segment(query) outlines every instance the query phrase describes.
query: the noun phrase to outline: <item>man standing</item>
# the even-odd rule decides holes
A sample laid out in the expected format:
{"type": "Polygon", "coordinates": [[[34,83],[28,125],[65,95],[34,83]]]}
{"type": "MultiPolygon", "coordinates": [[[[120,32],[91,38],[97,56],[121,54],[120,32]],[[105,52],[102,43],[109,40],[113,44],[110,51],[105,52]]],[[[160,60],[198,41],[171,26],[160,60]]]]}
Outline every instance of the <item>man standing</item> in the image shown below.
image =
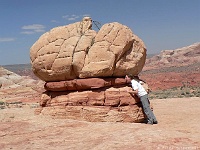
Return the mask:
{"type": "Polygon", "coordinates": [[[153,111],[150,108],[150,106],[148,98],[148,94],[143,87],[140,82],[141,82],[138,76],[126,75],[125,79],[130,82],[131,82],[131,83],[133,90],[129,91],[127,91],[131,94],[135,94],[139,97],[142,104],[143,109],[145,114],[147,117],[147,124],[156,124],[158,123],[155,116],[154,115],[153,111]]]}

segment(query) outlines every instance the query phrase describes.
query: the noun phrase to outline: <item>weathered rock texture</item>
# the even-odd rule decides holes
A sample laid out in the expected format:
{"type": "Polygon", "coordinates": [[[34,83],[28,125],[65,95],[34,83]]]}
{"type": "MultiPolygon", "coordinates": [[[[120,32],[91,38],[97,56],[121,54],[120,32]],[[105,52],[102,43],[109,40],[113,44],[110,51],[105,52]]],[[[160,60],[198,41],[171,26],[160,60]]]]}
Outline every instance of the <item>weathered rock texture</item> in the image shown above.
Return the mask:
{"type": "MultiPolygon", "coordinates": [[[[173,88],[186,87],[194,87],[194,89],[199,89],[195,87],[200,87],[200,42],[198,42],[184,47],[173,50],[165,50],[161,51],[161,53],[152,57],[146,59],[146,62],[142,72],[139,76],[147,81],[153,91],[156,90],[164,90],[173,88]]],[[[197,92],[193,92],[189,95],[193,94],[197,92]]]]}
{"type": "Polygon", "coordinates": [[[36,85],[42,85],[45,83],[42,81],[37,81],[27,76],[21,76],[4,68],[0,66],[0,87],[3,89],[8,89],[20,87],[30,87],[36,85]]]}
{"type": "Polygon", "coordinates": [[[125,74],[131,74],[136,75],[141,71],[144,65],[146,57],[146,50],[143,42],[127,27],[116,22],[103,25],[99,32],[92,30],[92,22],[91,18],[87,17],[80,22],[79,22],[65,26],[55,28],[41,36],[37,42],[31,47],[30,53],[33,72],[42,80],[46,81],[45,88],[47,91],[42,95],[40,103],[41,108],[36,110],[36,114],[40,113],[56,117],[76,119],[90,121],[141,122],[145,118],[138,98],[127,93],[128,84],[124,78],[125,74]]]}
{"type": "Polygon", "coordinates": [[[22,107],[22,104],[29,103],[38,103],[40,99],[41,95],[41,93],[45,90],[41,87],[44,85],[44,81],[31,79],[30,77],[26,76],[21,76],[4,68],[0,66],[0,101],[5,103],[2,106],[1,104],[0,109],[6,108],[17,107],[22,107]],[[6,106],[5,104],[6,102],[6,106]]]}
{"type": "MultiPolygon", "coordinates": [[[[52,116],[56,118],[66,118],[82,120],[91,121],[96,121],[133,122],[140,122],[144,120],[145,116],[144,116],[140,101],[138,97],[127,92],[131,88],[127,82],[124,78],[90,78],[86,79],[76,79],[67,81],[53,82],[47,82],[45,85],[46,92],[44,92],[41,98],[40,105],[42,107],[36,110],[36,114],[40,114],[48,115],[52,116]]],[[[145,88],[149,88],[146,85],[145,88]]]]}
{"type": "Polygon", "coordinates": [[[152,150],[200,150],[200,124],[199,126],[200,118],[200,108],[199,110],[200,102],[199,97],[194,97],[186,98],[176,98],[164,100],[156,99],[151,102],[155,105],[155,114],[160,124],[151,126],[139,124],[127,123],[97,122],[93,123],[71,119],[57,119],[42,115],[36,116],[33,115],[33,109],[26,108],[20,109],[4,109],[0,111],[0,150],[21,150],[26,149],[33,150],[38,149],[45,150],[43,149],[70,150],[143,150],[147,149],[152,150]]]}
{"type": "Polygon", "coordinates": [[[96,89],[104,87],[108,87],[120,85],[124,85],[128,84],[126,80],[123,78],[89,78],[85,79],[77,79],[65,81],[55,82],[47,82],[45,85],[45,89],[49,91],[72,91],[77,90],[75,91],[85,90],[96,89]]]}
{"type": "Polygon", "coordinates": [[[138,74],[142,69],[144,65],[146,57],[146,49],[144,44],[141,39],[134,35],[130,29],[126,26],[116,22],[110,23],[103,25],[99,31],[97,32],[91,29],[92,24],[92,20],[87,17],[80,22],[76,22],[76,23],[65,26],[57,27],[44,34],[35,42],[31,48],[30,52],[30,56],[32,65],[32,69],[36,76],[45,81],[60,81],[79,78],[98,77],[121,77],[127,74],[138,74]]]}
{"type": "Polygon", "coordinates": [[[97,121],[122,122],[140,122],[144,120],[144,116],[140,102],[137,96],[133,96],[126,92],[130,87],[123,86],[125,87],[115,87],[96,89],[95,90],[79,91],[71,92],[73,91],[57,92],[48,91],[43,93],[40,104],[43,108],[37,109],[38,113],[42,113],[42,114],[54,116],[56,118],[65,118],[83,120],[95,122],[97,121]]]}
{"type": "MultiPolygon", "coordinates": [[[[131,83],[123,78],[89,78],[85,79],[77,79],[65,81],[55,82],[46,82],[44,86],[47,91],[76,91],[85,90],[96,89],[106,87],[110,87],[123,86],[130,85],[131,83]]],[[[141,83],[145,90],[148,92],[150,91],[150,89],[147,83],[141,82],[143,83],[141,83]]]]}
{"type": "Polygon", "coordinates": [[[200,62],[200,42],[199,42],[191,45],[180,48],[173,50],[165,50],[161,51],[161,53],[150,58],[146,60],[146,64],[144,69],[146,70],[158,68],[175,67],[173,66],[179,67],[184,66],[193,65],[200,62]]]}

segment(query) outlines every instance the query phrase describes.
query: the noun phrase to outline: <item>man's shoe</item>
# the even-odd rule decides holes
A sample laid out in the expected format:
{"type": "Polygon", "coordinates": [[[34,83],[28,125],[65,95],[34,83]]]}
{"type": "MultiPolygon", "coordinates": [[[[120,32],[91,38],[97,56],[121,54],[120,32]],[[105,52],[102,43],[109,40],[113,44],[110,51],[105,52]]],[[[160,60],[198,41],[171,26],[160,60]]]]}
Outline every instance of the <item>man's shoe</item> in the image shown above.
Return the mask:
{"type": "Polygon", "coordinates": [[[148,124],[153,125],[153,122],[149,121],[145,124],[148,124]]]}
{"type": "Polygon", "coordinates": [[[158,121],[153,121],[153,124],[158,124],[158,121]]]}

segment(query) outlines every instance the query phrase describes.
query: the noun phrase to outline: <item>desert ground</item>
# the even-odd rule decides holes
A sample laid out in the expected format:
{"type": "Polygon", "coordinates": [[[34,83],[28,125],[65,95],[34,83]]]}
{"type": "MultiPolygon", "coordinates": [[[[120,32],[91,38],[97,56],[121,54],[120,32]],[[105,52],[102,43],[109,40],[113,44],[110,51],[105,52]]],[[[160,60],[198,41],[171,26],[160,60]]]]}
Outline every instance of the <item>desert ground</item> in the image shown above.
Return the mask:
{"type": "Polygon", "coordinates": [[[16,150],[44,149],[55,150],[53,149],[62,150],[117,150],[129,150],[133,149],[142,150],[146,149],[149,150],[159,149],[172,150],[195,150],[200,149],[200,124],[199,126],[200,118],[200,97],[193,97],[191,98],[182,98],[160,99],[156,99],[150,100],[154,108],[154,112],[159,122],[158,124],[148,125],[143,123],[97,122],[89,122],[66,119],[53,119],[48,116],[34,115],[35,108],[28,107],[0,109],[0,149],[5,150],[11,149],[16,150]]]}
{"type": "Polygon", "coordinates": [[[18,108],[9,107],[11,108],[0,109],[0,150],[38,150],[81,150],[157,150],[200,150],[200,107],[200,85],[199,50],[200,44],[197,43],[190,46],[175,50],[168,51],[164,51],[160,54],[148,59],[147,60],[141,76],[149,85],[152,90],[150,94],[152,98],[153,110],[159,124],[149,125],[142,123],[105,122],[90,122],[68,119],[54,119],[49,116],[35,115],[34,112],[39,105],[41,94],[44,90],[44,82],[32,79],[37,79],[31,70],[30,64],[24,66],[20,65],[5,66],[10,70],[22,76],[19,76],[0,67],[0,73],[1,81],[5,81],[2,85],[0,92],[0,101],[2,104],[5,102],[18,107],[18,108]],[[168,98],[170,97],[177,97],[175,98],[168,98]],[[32,80],[29,79],[31,76],[32,80]]]}

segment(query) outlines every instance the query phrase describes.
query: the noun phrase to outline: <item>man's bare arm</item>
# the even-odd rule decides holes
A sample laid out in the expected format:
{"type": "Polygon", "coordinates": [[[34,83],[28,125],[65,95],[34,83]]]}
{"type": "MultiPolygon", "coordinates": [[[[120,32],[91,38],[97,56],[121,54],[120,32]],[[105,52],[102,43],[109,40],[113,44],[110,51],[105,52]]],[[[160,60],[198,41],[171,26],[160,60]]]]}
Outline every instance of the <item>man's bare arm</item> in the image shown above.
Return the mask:
{"type": "Polygon", "coordinates": [[[131,90],[127,91],[128,93],[133,94],[138,94],[138,89],[134,90],[131,90]]]}

